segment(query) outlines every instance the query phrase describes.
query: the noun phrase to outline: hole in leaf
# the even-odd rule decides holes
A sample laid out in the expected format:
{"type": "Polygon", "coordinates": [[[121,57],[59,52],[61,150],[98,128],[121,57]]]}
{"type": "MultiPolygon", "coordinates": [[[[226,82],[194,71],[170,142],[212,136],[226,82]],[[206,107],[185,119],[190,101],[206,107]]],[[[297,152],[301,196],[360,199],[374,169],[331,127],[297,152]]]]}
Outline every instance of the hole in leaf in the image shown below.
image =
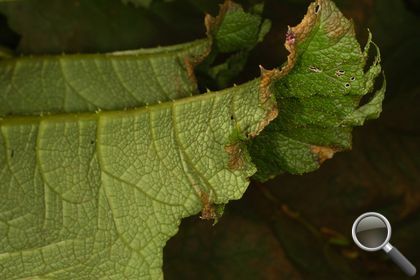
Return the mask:
{"type": "Polygon", "coordinates": [[[310,65],[309,70],[313,72],[318,73],[319,73],[323,71],[317,67],[313,66],[311,66],[310,65]]]}
{"type": "Polygon", "coordinates": [[[356,80],[355,79],[355,77],[353,76],[349,79],[352,81],[356,80]]]}
{"type": "Polygon", "coordinates": [[[345,85],[346,88],[349,88],[350,86],[349,82],[348,84],[347,82],[345,85]]]}
{"type": "Polygon", "coordinates": [[[315,10],[315,14],[318,14],[320,10],[320,5],[318,5],[320,4],[316,5],[315,10]]]}
{"type": "Polygon", "coordinates": [[[337,70],[335,74],[338,78],[339,77],[345,74],[345,71],[343,70],[337,70]]]}

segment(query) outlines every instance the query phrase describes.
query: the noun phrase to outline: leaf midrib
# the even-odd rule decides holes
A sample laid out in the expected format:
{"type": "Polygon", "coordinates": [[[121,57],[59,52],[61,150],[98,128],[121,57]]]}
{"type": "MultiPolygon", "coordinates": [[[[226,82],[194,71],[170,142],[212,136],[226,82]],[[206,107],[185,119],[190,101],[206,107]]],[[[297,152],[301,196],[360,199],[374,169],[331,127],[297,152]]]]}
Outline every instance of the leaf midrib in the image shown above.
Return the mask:
{"type": "MultiPolygon", "coordinates": [[[[223,96],[235,94],[231,92],[231,87],[223,90],[215,92],[210,92],[178,99],[176,100],[153,104],[131,109],[124,110],[126,109],[103,111],[99,110],[95,112],[67,113],[61,113],[41,115],[13,115],[0,117],[0,126],[10,124],[28,124],[37,123],[42,120],[57,121],[67,121],[90,120],[96,120],[101,116],[106,116],[121,117],[134,115],[136,114],[148,112],[160,109],[170,108],[173,104],[171,103],[180,104],[184,104],[193,102],[204,101],[212,98],[216,95],[221,97],[223,96]]],[[[258,82],[260,78],[257,78],[246,83],[236,86],[238,94],[239,94],[241,88],[249,87],[250,84],[258,82]]]]}

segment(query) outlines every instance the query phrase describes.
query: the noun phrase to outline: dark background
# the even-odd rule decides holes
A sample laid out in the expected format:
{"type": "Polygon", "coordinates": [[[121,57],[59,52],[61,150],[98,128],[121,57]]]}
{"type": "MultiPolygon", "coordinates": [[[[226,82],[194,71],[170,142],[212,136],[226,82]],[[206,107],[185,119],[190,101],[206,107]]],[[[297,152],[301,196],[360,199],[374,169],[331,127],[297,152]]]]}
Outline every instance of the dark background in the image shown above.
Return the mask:
{"type": "MultiPolygon", "coordinates": [[[[252,182],[243,198],[228,205],[221,220],[214,226],[195,217],[184,220],[177,235],[169,241],[164,251],[164,271],[166,279],[405,279],[403,273],[381,252],[367,253],[355,247],[351,238],[351,225],[356,217],[365,211],[377,211],[387,216],[393,227],[392,244],[397,247],[420,269],[420,88],[420,0],[335,0],[346,16],[354,19],[360,42],[365,42],[368,26],[372,32],[374,40],[380,47],[388,85],[383,113],[380,119],[368,122],[364,127],[355,129],[352,151],[337,154],[317,171],[303,176],[283,175],[264,184],[252,182]]],[[[217,14],[219,0],[180,0],[170,1],[156,0],[147,8],[124,5],[119,0],[51,1],[25,1],[10,8],[7,3],[0,4],[0,44],[20,54],[75,53],[94,53],[178,43],[204,37],[203,16],[205,12],[217,14]]],[[[259,75],[258,64],[270,68],[282,65],[287,55],[283,47],[284,36],[288,25],[296,25],[302,18],[310,1],[298,0],[266,0],[264,17],[271,19],[273,26],[265,41],[254,49],[245,69],[235,82],[239,83],[259,75]]],[[[241,1],[246,7],[259,1],[241,1]]]]}

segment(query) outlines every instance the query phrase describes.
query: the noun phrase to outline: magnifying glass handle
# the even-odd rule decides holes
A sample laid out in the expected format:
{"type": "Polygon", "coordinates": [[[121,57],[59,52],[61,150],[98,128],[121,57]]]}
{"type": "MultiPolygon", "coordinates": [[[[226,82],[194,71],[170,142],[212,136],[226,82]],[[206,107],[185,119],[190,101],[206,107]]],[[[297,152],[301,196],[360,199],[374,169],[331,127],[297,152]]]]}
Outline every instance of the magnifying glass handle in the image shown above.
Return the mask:
{"type": "Polygon", "coordinates": [[[392,260],[409,276],[414,276],[416,273],[416,269],[412,263],[396,248],[392,247],[387,253],[392,260]]]}

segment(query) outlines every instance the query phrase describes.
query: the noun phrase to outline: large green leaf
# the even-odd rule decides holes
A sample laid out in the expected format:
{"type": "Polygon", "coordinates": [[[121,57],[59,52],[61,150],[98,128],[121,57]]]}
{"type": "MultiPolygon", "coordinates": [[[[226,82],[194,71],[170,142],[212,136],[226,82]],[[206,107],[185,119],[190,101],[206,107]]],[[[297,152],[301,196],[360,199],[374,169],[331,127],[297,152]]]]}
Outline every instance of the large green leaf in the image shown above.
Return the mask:
{"type": "MultiPolygon", "coordinates": [[[[266,21],[262,24],[260,15],[247,13],[237,4],[228,1],[221,7],[218,17],[206,16],[207,38],[173,46],[115,52],[104,55],[97,54],[83,55],[39,56],[14,57],[0,61],[0,115],[17,114],[31,114],[67,112],[81,112],[101,110],[120,110],[148,105],[190,96],[199,93],[193,67],[206,58],[206,62],[200,67],[204,71],[211,71],[212,63],[219,53],[233,53],[233,58],[242,65],[246,60],[247,53],[260,41],[267,31],[269,25],[266,21]]],[[[231,68],[227,67],[218,74],[232,73],[231,68]]]]}
{"type": "Polygon", "coordinates": [[[1,136],[0,140],[1,192],[0,230],[2,238],[0,253],[0,274],[3,279],[40,276],[64,279],[102,277],[161,278],[162,249],[168,239],[175,234],[181,218],[195,214],[201,210],[203,218],[216,218],[214,205],[224,204],[233,199],[240,199],[249,182],[248,178],[256,171],[240,140],[259,132],[267,124],[267,114],[272,112],[273,99],[260,96],[256,82],[222,92],[211,93],[133,110],[76,114],[63,114],[47,116],[7,117],[0,121],[1,136]]]}
{"type": "Polygon", "coordinates": [[[199,61],[210,51],[210,39],[204,39],[193,42],[169,47],[110,53],[105,55],[75,55],[20,57],[7,59],[0,61],[0,115],[17,114],[26,114],[83,112],[101,110],[119,110],[163,102],[189,96],[198,92],[193,70],[194,65],[199,61]]]}
{"type": "MultiPolygon", "coordinates": [[[[342,126],[361,124],[366,117],[376,116],[382,99],[382,91],[369,103],[357,109],[358,99],[372,88],[374,77],[381,71],[377,63],[365,74],[357,72],[367,80],[351,93],[357,97],[343,103],[334,102],[326,77],[318,87],[329,89],[324,97],[294,108],[286,84],[299,84],[298,75],[310,44],[303,48],[303,39],[310,36],[324,11],[335,8],[331,1],[319,1],[310,7],[312,16],[290,32],[286,46],[291,52],[288,63],[281,70],[263,71],[262,78],[223,91],[190,96],[197,93],[192,66],[211,50],[210,62],[202,68],[217,75],[230,68],[224,64],[211,68],[215,52],[237,52],[240,56],[255,45],[267,30],[267,24],[262,23],[259,17],[247,16],[239,6],[228,1],[222,7],[222,13],[216,18],[207,17],[208,39],[171,47],[96,55],[51,56],[11,58],[1,62],[2,79],[0,83],[1,112],[0,173],[1,184],[0,233],[5,237],[0,243],[0,275],[4,278],[33,277],[48,278],[161,278],[162,249],[166,242],[176,231],[181,219],[201,211],[203,218],[217,219],[219,208],[232,199],[240,198],[256,170],[250,160],[244,140],[256,136],[277,114],[277,104],[273,99],[274,94],[280,97],[279,106],[292,124],[284,131],[299,134],[302,122],[312,116],[321,123],[308,136],[324,133],[324,126],[338,132],[342,126]],[[334,112],[337,103],[347,112],[338,125],[318,113],[323,103],[334,112]]],[[[277,159],[257,146],[281,151],[279,158],[292,156],[293,147],[284,148],[281,142],[267,142],[267,137],[251,145],[263,172],[272,174],[261,161],[269,162],[277,159]]],[[[307,165],[305,157],[308,150],[290,159],[299,164],[307,165]]],[[[321,52],[330,38],[326,36],[314,48],[321,52]]],[[[335,64],[341,64],[345,56],[336,56],[335,64]]],[[[331,25],[345,21],[340,14],[331,25]]],[[[298,93],[296,99],[305,99],[307,93],[298,93]]],[[[356,60],[347,67],[356,68],[360,60],[356,60]]],[[[278,134],[271,134],[272,139],[279,139],[278,134]]],[[[353,47],[359,46],[352,36],[353,47]]]]}
{"type": "MultiPolygon", "coordinates": [[[[258,80],[221,92],[214,92],[191,97],[198,92],[193,69],[216,45],[219,39],[236,46],[231,51],[249,46],[235,43],[249,37],[247,33],[224,40],[231,32],[223,26],[223,21],[229,19],[231,10],[235,13],[241,9],[236,5],[224,7],[223,14],[207,25],[210,31],[208,38],[176,46],[96,55],[41,56],[8,58],[0,62],[1,79],[0,110],[0,176],[1,182],[0,234],[5,237],[0,243],[0,279],[33,277],[65,279],[84,278],[161,278],[162,250],[167,240],[175,234],[182,218],[201,212],[204,219],[218,219],[219,208],[232,199],[239,199],[249,183],[249,177],[257,171],[250,160],[243,140],[258,134],[277,113],[273,97],[259,92],[258,80]]],[[[258,36],[259,20],[239,22],[239,28],[252,24],[258,36]]],[[[258,37],[248,42],[254,44],[258,37]]]]}
{"type": "Polygon", "coordinates": [[[283,172],[302,173],[314,170],[325,160],[331,158],[336,151],[351,148],[351,131],[353,125],[362,125],[366,119],[377,118],[380,112],[385,90],[385,82],[368,103],[358,106],[362,97],[373,90],[375,79],[381,72],[379,49],[374,45],[377,53],[372,65],[366,72],[364,70],[372,42],[370,37],[363,52],[360,48],[355,36],[353,24],[342,15],[331,0],[319,0],[311,4],[305,17],[299,25],[289,29],[285,45],[290,52],[287,64],[280,70],[264,71],[261,85],[266,86],[276,95],[279,106],[279,117],[251,144],[251,154],[258,168],[258,172],[255,177],[259,180],[266,180],[283,172]]]}

